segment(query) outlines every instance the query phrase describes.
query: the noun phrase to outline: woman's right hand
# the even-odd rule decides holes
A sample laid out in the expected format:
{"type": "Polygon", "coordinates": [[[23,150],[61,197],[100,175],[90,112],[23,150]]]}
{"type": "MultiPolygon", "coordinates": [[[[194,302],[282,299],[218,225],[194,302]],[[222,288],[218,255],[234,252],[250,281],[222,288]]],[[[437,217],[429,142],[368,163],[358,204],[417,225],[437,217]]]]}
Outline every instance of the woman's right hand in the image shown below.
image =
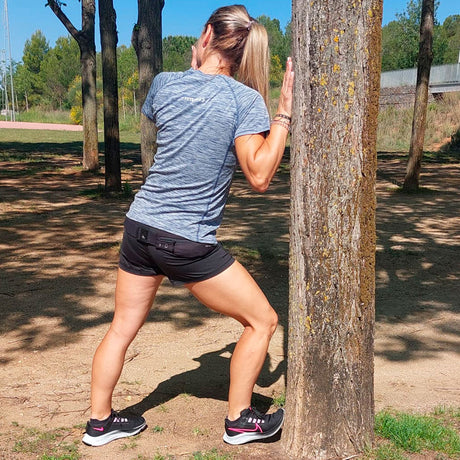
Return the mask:
{"type": "Polygon", "coordinates": [[[197,61],[197,52],[196,45],[192,45],[192,55],[191,64],[191,68],[195,70],[198,68],[197,61]]]}
{"type": "Polygon", "coordinates": [[[291,116],[292,110],[293,89],[294,75],[292,58],[288,57],[286,65],[286,70],[284,74],[283,82],[280,95],[277,113],[281,113],[286,115],[291,116]]]}

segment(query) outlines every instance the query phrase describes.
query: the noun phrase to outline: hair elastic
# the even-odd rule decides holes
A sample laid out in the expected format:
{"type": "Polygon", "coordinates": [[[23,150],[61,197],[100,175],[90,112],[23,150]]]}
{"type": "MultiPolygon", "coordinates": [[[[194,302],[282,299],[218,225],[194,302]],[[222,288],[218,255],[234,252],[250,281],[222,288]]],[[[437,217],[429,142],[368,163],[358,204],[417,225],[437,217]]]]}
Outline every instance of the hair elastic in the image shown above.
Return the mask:
{"type": "Polygon", "coordinates": [[[247,25],[247,30],[250,31],[253,23],[254,23],[254,20],[250,20],[247,25]]]}

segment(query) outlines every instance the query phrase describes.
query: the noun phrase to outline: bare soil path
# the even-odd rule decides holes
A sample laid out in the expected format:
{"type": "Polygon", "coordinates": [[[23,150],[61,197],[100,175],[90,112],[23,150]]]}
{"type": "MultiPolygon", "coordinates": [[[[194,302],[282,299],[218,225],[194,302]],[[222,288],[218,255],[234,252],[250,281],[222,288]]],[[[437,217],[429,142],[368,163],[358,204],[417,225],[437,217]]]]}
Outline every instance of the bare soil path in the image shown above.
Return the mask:
{"type": "Polygon", "coordinates": [[[65,131],[82,131],[83,127],[81,125],[65,124],[49,123],[27,122],[0,121],[0,128],[13,129],[21,129],[42,130],[65,131]]]}
{"type": "MultiPolygon", "coordinates": [[[[66,427],[65,442],[79,442],[88,416],[90,369],[93,352],[111,320],[118,249],[122,233],[122,224],[130,199],[94,199],[90,192],[103,183],[103,176],[87,175],[78,169],[80,159],[74,154],[58,155],[39,164],[31,162],[42,153],[27,151],[29,161],[0,161],[0,402],[3,411],[0,420],[0,459],[41,458],[36,452],[14,452],[15,443],[33,428],[44,432],[66,427]]],[[[401,179],[405,163],[394,155],[379,159],[377,241],[377,290],[375,378],[376,410],[388,407],[425,412],[439,406],[460,407],[460,316],[459,312],[460,240],[460,163],[424,165],[423,185],[428,189],[423,194],[407,196],[396,192],[393,182],[401,179]]],[[[143,413],[150,427],[135,440],[117,441],[99,449],[78,445],[83,459],[153,459],[156,453],[176,459],[189,459],[193,452],[215,450],[233,454],[235,459],[259,458],[263,453],[274,459],[283,458],[277,442],[229,448],[221,440],[223,419],[225,415],[229,357],[241,330],[236,322],[206,310],[184,290],[164,283],[146,324],[128,352],[125,369],[115,393],[114,406],[143,413]]],[[[250,192],[241,174],[236,177],[219,238],[254,275],[281,316],[279,325],[256,390],[257,406],[267,410],[273,397],[283,393],[286,365],[285,357],[288,297],[288,254],[289,176],[284,167],[265,196],[250,192]]],[[[124,152],[124,177],[135,189],[139,186],[140,170],[134,159],[138,152],[124,152]]]]}

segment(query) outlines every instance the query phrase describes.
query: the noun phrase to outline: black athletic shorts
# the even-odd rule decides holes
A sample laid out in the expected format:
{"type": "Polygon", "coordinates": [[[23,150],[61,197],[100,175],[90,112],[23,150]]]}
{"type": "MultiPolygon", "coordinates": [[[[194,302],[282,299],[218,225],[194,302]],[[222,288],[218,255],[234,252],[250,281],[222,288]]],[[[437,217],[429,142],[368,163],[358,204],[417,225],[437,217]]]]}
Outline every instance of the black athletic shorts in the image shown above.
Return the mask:
{"type": "Polygon", "coordinates": [[[169,278],[172,284],[181,284],[206,280],[217,275],[233,264],[234,258],[219,244],[210,244],[195,242],[182,237],[126,218],[125,222],[123,239],[120,251],[120,258],[119,267],[129,273],[142,276],[163,275],[169,278]]]}

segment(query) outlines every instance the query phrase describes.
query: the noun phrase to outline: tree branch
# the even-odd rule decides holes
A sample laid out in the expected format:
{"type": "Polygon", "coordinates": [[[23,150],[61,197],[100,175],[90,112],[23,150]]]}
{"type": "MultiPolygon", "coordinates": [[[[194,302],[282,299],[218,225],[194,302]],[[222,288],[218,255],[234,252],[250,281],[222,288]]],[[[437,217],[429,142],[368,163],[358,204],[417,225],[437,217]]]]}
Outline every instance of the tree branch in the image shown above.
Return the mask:
{"type": "Polygon", "coordinates": [[[61,9],[61,2],[58,2],[58,0],[48,0],[48,3],[44,6],[49,6],[61,22],[76,41],[79,42],[80,36],[80,32],[73,25],[69,19],[61,9]]]}

